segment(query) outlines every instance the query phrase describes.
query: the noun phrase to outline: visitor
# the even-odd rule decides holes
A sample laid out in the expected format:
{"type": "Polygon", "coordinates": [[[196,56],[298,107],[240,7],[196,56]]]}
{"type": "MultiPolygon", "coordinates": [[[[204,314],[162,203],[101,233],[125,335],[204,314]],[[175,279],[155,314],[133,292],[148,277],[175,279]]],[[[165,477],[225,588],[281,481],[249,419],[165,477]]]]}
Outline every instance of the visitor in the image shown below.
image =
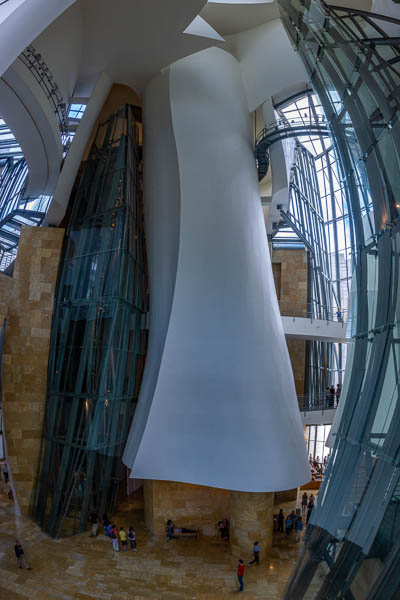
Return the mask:
{"type": "Polygon", "coordinates": [[[102,521],[104,529],[105,535],[108,536],[109,536],[110,532],[108,530],[110,523],[110,522],[106,513],[104,515],[103,513],[102,521]]]}
{"type": "Polygon", "coordinates": [[[122,549],[125,553],[127,550],[127,536],[126,531],[125,531],[123,526],[120,527],[119,536],[121,542],[122,548],[122,549]]]}
{"type": "Polygon", "coordinates": [[[330,404],[330,388],[331,387],[327,386],[326,391],[326,403],[328,407],[330,404]]]}
{"type": "Polygon", "coordinates": [[[296,519],[296,514],[292,509],[292,511],[289,516],[290,518],[290,534],[293,531],[296,519]]]}
{"type": "Polygon", "coordinates": [[[109,523],[106,528],[105,531],[105,535],[109,537],[111,537],[112,525],[113,524],[109,523]]]}
{"type": "Polygon", "coordinates": [[[339,308],[337,312],[336,311],[337,320],[339,323],[343,323],[343,319],[341,310],[339,308]]]}
{"type": "Polygon", "coordinates": [[[302,518],[300,515],[297,519],[296,524],[296,542],[299,542],[300,540],[301,532],[303,528],[303,525],[302,518]]]}
{"type": "Polygon", "coordinates": [[[98,517],[97,513],[93,511],[90,515],[90,519],[92,532],[91,534],[94,538],[95,537],[97,536],[98,526],[98,517]]]}
{"type": "Polygon", "coordinates": [[[304,517],[305,515],[308,502],[308,496],[307,492],[304,492],[302,498],[301,504],[302,512],[302,516],[304,517]]]}
{"type": "Polygon", "coordinates": [[[258,542],[259,541],[256,541],[253,546],[253,559],[250,563],[249,561],[249,566],[255,563],[258,565],[259,565],[259,558],[260,548],[258,542]]]}
{"type": "Polygon", "coordinates": [[[285,522],[285,534],[288,539],[291,529],[291,519],[290,515],[288,515],[285,522]]]}
{"type": "Polygon", "coordinates": [[[239,590],[237,591],[242,592],[243,590],[243,578],[244,574],[245,566],[242,559],[239,559],[238,562],[237,572],[237,576],[239,584],[239,590]]]}
{"type": "Polygon", "coordinates": [[[311,514],[313,507],[314,506],[309,504],[308,506],[306,520],[306,524],[308,524],[311,514]]]}
{"type": "Polygon", "coordinates": [[[128,539],[130,543],[130,549],[136,551],[136,534],[134,529],[131,525],[128,532],[128,539]]]}
{"type": "Polygon", "coordinates": [[[167,537],[168,541],[172,540],[173,538],[173,533],[174,529],[173,524],[171,520],[168,520],[167,523],[167,537]]]}
{"type": "Polygon", "coordinates": [[[314,497],[312,493],[309,499],[309,500],[307,512],[306,523],[308,524],[314,505],[314,497]]]}
{"type": "Polygon", "coordinates": [[[330,390],[329,402],[329,406],[330,408],[334,408],[335,393],[335,389],[334,385],[331,385],[330,390]]]}
{"type": "Polygon", "coordinates": [[[9,476],[7,463],[5,462],[3,466],[3,472],[6,485],[9,481],[9,476]]]}
{"type": "Polygon", "coordinates": [[[221,535],[221,539],[225,541],[229,539],[228,525],[228,521],[227,519],[223,519],[223,520],[218,522],[218,527],[221,535]]]}
{"type": "Polygon", "coordinates": [[[21,568],[24,566],[27,570],[31,570],[31,568],[25,559],[24,552],[23,548],[21,544],[18,540],[16,540],[15,547],[15,552],[17,559],[18,563],[18,567],[21,568]]]}
{"type": "Polygon", "coordinates": [[[278,531],[283,533],[283,529],[284,519],[283,509],[280,509],[278,516],[278,531]]]}
{"type": "Polygon", "coordinates": [[[116,526],[113,524],[112,523],[110,534],[112,541],[113,550],[117,552],[119,552],[118,532],[117,531],[116,526]]]}
{"type": "Polygon", "coordinates": [[[341,394],[342,389],[340,384],[337,384],[336,389],[336,407],[338,406],[341,394]]]}

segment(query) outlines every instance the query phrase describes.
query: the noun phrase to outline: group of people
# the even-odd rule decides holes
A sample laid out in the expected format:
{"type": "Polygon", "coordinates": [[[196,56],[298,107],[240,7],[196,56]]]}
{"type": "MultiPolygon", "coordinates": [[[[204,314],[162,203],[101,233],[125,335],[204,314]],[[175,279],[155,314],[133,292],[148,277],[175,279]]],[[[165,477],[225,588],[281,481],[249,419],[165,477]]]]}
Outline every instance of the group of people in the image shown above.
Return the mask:
{"type": "Polygon", "coordinates": [[[311,453],[309,455],[309,462],[311,469],[313,475],[322,475],[324,474],[326,469],[329,456],[325,456],[323,460],[321,460],[319,456],[313,457],[311,453]]]}
{"type": "Polygon", "coordinates": [[[294,530],[296,533],[296,542],[300,541],[301,532],[303,528],[303,521],[301,516],[296,514],[294,510],[285,517],[282,509],[280,509],[278,516],[278,531],[283,533],[285,526],[285,535],[288,539],[294,530]]]}
{"type": "Polygon", "coordinates": [[[340,384],[338,383],[335,389],[335,385],[327,386],[326,391],[326,402],[328,407],[330,408],[334,408],[338,406],[341,394],[342,389],[340,384]],[[335,400],[336,398],[336,402],[335,404],[335,400]]]}
{"type": "MultiPolygon", "coordinates": [[[[135,551],[137,550],[136,543],[136,533],[132,525],[129,528],[127,532],[122,525],[118,530],[115,524],[112,523],[108,518],[107,514],[104,514],[102,519],[105,536],[109,537],[112,542],[113,551],[120,552],[120,544],[123,552],[128,550],[128,543],[131,550],[135,551]]],[[[90,516],[90,520],[92,527],[92,536],[97,536],[98,524],[99,519],[97,514],[94,511],[90,516]]]]}

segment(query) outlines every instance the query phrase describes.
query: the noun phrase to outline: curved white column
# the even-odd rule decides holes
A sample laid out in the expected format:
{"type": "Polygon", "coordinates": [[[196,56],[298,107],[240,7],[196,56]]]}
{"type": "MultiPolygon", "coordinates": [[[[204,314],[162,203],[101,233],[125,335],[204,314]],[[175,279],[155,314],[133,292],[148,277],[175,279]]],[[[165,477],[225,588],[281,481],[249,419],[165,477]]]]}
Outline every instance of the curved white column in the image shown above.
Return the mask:
{"type": "Polygon", "coordinates": [[[124,457],[134,477],[178,481],[242,491],[263,492],[292,488],[310,479],[304,439],[289,359],[276,297],[259,195],[247,102],[237,61],[224,51],[213,48],[177,62],[148,86],[145,98],[145,147],[146,233],[148,242],[151,296],[150,343],[142,390],[124,457]]]}

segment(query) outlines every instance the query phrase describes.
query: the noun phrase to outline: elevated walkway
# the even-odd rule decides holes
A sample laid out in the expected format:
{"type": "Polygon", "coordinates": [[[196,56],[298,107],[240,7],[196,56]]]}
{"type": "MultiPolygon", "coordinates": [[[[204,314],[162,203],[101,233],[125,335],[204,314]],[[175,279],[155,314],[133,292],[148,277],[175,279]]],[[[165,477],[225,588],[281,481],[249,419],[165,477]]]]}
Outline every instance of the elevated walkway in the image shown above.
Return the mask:
{"type": "Polygon", "coordinates": [[[279,120],[270,124],[263,128],[256,138],[255,151],[259,182],[263,179],[267,172],[269,167],[269,147],[274,143],[289,138],[305,136],[329,136],[329,130],[327,122],[324,120],[306,118],[289,120],[285,119],[279,120]]]}
{"type": "Polygon", "coordinates": [[[297,396],[302,421],[303,425],[313,425],[332,424],[335,416],[338,403],[341,400],[335,396],[329,396],[326,394],[306,394],[297,396]]]}
{"type": "Polygon", "coordinates": [[[346,313],[342,311],[333,312],[325,307],[313,305],[307,305],[303,303],[296,303],[280,302],[280,308],[284,332],[287,337],[305,340],[311,340],[338,343],[347,343],[351,337],[351,322],[346,313]]]}

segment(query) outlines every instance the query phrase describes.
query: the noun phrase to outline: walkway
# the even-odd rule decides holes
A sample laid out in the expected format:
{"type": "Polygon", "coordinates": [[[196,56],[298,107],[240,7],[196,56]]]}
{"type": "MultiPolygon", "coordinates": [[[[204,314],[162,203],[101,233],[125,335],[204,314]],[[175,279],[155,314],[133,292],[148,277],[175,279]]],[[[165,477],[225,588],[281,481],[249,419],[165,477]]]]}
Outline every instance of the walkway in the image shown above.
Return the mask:
{"type": "MultiPolygon", "coordinates": [[[[192,599],[201,600],[217,600],[237,596],[235,580],[236,560],[232,558],[229,547],[217,538],[210,538],[167,541],[152,538],[143,523],[143,510],[121,512],[115,518],[116,526],[133,524],[137,532],[138,552],[114,553],[110,541],[101,534],[98,538],[91,538],[87,533],[60,540],[49,539],[29,519],[15,517],[13,507],[3,493],[0,497],[0,597],[16,600],[34,599],[43,600],[95,600],[129,600],[133,599],[172,600],[192,599]],[[25,548],[26,558],[32,567],[32,571],[18,570],[13,546],[17,536],[25,548]]],[[[258,567],[246,568],[244,598],[278,600],[281,596],[302,544],[296,544],[294,538],[287,540],[283,534],[275,533],[274,538],[275,545],[272,556],[258,567]]],[[[295,506],[294,502],[281,505],[285,512],[295,506]]],[[[246,561],[250,559],[250,555],[242,558],[246,561]]]]}
{"type": "Polygon", "coordinates": [[[256,138],[255,154],[257,163],[258,176],[260,182],[268,171],[269,165],[269,147],[274,143],[289,138],[305,136],[329,136],[329,131],[327,121],[304,117],[306,118],[288,120],[284,119],[279,120],[272,123],[263,128],[256,138]]]}
{"type": "Polygon", "coordinates": [[[340,343],[347,343],[351,338],[351,320],[345,311],[335,312],[324,307],[302,303],[290,302],[281,302],[279,303],[284,331],[287,337],[300,339],[340,343]]]}

